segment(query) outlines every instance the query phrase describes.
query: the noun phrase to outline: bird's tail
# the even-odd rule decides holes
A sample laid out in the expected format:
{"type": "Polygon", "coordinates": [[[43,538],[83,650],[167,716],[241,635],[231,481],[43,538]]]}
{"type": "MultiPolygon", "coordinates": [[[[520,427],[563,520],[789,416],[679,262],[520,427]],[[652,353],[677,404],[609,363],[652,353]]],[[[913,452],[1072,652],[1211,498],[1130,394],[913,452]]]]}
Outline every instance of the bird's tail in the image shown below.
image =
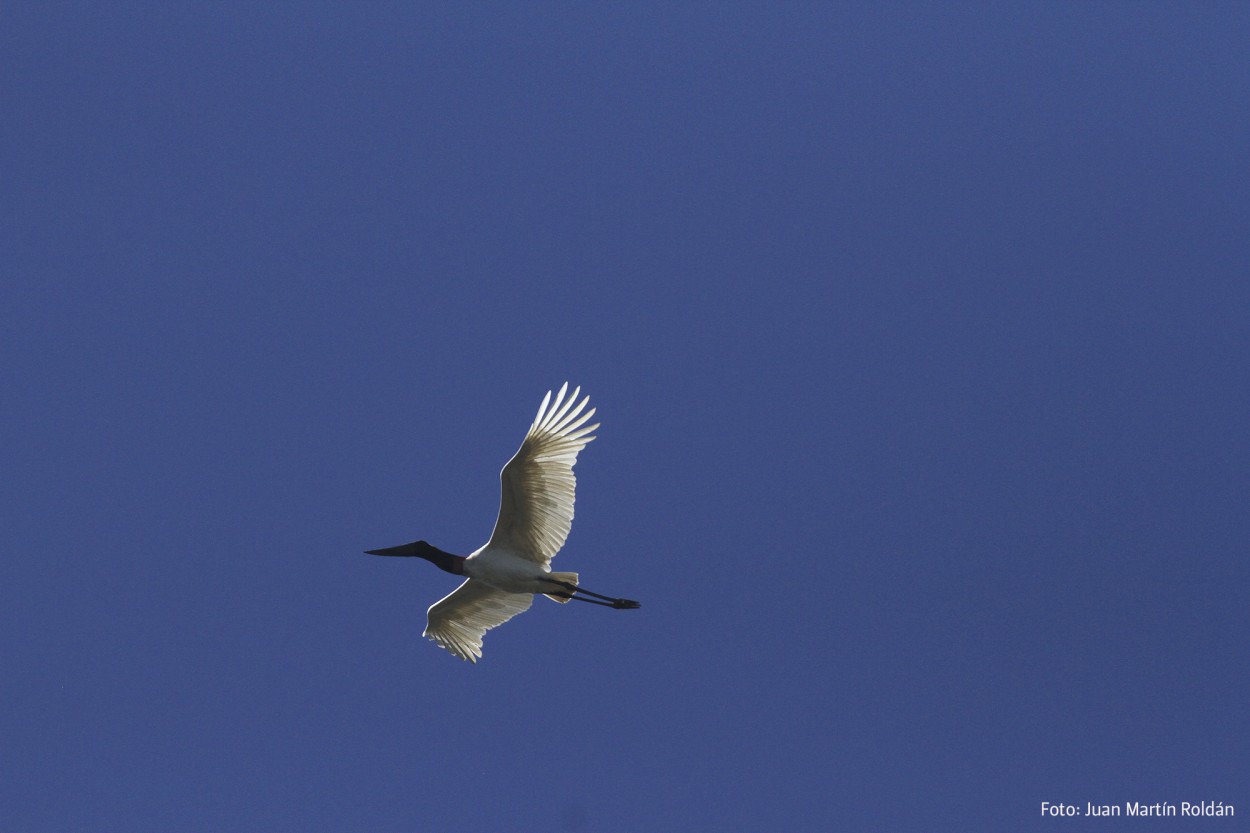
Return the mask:
{"type": "MultiPolygon", "coordinates": [[[[547,577],[556,581],[577,585],[578,581],[578,573],[572,572],[550,572],[547,577]]],[[[561,603],[567,603],[570,599],[568,593],[570,591],[561,590],[557,590],[550,593],[545,594],[548,598],[561,603]]]]}

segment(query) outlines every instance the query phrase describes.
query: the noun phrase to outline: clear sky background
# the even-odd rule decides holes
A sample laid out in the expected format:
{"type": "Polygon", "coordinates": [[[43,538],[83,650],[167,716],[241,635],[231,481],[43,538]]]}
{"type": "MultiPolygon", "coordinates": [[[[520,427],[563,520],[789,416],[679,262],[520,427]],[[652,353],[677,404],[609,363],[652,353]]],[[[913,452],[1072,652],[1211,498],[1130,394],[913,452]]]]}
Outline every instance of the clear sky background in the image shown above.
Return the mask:
{"type": "Polygon", "coordinates": [[[0,827],[7,831],[797,831],[1138,830],[1143,822],[1040,819],[1040,803],[1218,801],[1237,805],[1235,822],[1172,820],[1168,829],[1232,830],[1250,816],[1248,610],[1250,518],[1250,14],[1243,3],[28,4],[0,12],[0,343],[3,371],[0,417],[0,827]],[[643,601],[637,613],[543,602],[487,637],[481,664],[463,663],[421,638],[426,608],[457,583],[422,561],[367,558],[360,551],[423,538],[459,554],[484,544],[498,511],[498,471],[516,449],[544,393],[567,379],[589,392],[603,426],[579,461],[577,518],[556,569],[579,570],[588,588],[643,601]]]}

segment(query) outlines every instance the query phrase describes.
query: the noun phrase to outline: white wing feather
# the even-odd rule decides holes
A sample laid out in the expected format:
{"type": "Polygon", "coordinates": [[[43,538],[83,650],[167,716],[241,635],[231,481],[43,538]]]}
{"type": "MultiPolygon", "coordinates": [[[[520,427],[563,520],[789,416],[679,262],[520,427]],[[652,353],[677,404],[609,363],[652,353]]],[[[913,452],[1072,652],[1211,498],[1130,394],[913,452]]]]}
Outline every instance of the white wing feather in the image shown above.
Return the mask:
{"type": "Polygon", "coordinates": [[[591,434],[600,424],[582,427],[595,413],[594,409],[582,413],[588,403],[588,396],[577,402],[580,386],[565,400],[568,386],[565,382],[552,403],[548,392],[519,450],[501,472],[501,506],[497,523],[487,546],[506,548],[545,567],[565,543],[573,521],[576,483],[573,469],[578,453],[594,438],[591,434]]]}
{"type": "Polygon", "coordinates": [[[427,627],[423,635],[431,639],[445,649],[461,658],[475,663],[482,655],[482,640],[486,631],[502,624],[531,607],[533,594],[518,594],[501,591],[474,579],[468,579],[455,590],[429,608],[427,615],[427,627]]]}

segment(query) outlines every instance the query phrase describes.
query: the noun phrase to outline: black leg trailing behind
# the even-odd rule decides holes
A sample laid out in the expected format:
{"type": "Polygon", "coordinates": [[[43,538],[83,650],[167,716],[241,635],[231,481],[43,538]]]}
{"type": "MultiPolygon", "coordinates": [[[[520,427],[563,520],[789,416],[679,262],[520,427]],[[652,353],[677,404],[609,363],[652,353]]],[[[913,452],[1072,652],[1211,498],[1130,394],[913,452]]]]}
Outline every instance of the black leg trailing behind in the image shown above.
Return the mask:
{"type": "Polygon", "coordinates": [[[611,597],[586,590],[577,585],[554,579],[544,579],[547,581],[565,588],[569,592],[556,594],[566,598],[618,609],[640,609],[640,603],[636,601],[620,598],[611,597]]]}

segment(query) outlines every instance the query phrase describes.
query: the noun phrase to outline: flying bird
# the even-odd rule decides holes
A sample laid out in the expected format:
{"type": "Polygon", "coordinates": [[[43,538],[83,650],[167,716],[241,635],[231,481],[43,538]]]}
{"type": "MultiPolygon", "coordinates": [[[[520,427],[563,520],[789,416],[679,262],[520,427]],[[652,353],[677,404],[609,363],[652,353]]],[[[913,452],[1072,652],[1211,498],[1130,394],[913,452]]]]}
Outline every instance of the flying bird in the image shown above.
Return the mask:
{"type": "Polygon", "coordinates": [[[578,453],[591,441],[599,423],[584,427],[596,410],[584,411],[590,397],[578,401],[580,386],[567,398],[568,383],[563,384],[553,401],[549,390],[518,451],[501,471],[501,505],[495,528],[487,544],[465,557],[440,550],[424,541],[367,551],[368,555],[421,557],[447,572],[467,578],[458,588],[429,608],[424,635],[455,655],[474,663],[481,657],[484,633],[530,608],[534,596],[540,594],[561,603],[577,600],[618,609],[639,609],[637,601],[601,595],[582,588],[576,572],[551,572],[550,562],[567,540],[574,514],[575,484],[573,469],[578,453]]]}

